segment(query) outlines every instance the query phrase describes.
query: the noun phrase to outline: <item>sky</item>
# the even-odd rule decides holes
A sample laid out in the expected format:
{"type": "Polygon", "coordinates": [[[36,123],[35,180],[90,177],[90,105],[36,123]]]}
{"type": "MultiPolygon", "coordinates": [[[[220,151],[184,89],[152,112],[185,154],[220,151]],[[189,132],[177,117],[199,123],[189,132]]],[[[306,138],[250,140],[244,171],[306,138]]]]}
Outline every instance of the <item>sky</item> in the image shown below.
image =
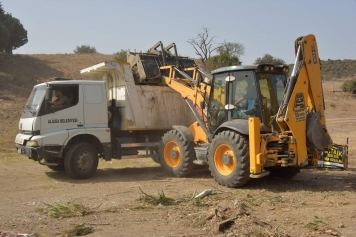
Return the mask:
{"type": "Polygon", "coordinates": [[[19,19],[28,33],[28,43],[12,52],[16,54],[59,54],[72,53],[76,46],[85,45],[95,47],[98,52],[105,54],[112,54],[121,50],[140,51],[144,52],[160,40],[165,46],[173,42],[177,45],[178,52],[181,56],[198,57],[193,48],[187,41],[196,37],[206,27],[216,46],[225,41],[243,44],[245,48],[245,54],[239,57],[243,64],[252,64],[257,58],[267,54],[282,59],[287,63],[294,63],[294,42],[296,38],[310,34],[314,34],[318,43],[319,55],[322,60],[333,59],[356,59],[356,0],[214,0],[39,0],[0,0],[4,10],[19,19]]]}

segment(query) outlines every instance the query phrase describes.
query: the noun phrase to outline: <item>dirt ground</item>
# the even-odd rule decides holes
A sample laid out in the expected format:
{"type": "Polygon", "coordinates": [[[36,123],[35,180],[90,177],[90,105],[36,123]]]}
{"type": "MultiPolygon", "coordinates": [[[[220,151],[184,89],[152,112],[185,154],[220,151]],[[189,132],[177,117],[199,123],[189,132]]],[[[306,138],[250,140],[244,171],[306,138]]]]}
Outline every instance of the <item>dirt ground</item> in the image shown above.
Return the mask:
{"type": "MultiPolygon", "coordinates": [[[[65,231],[82,224],[93,231],[88,236],[258,236],[356,236],[356,103],[356,99],[341,92],[331,93],[332,89],[339,90],[342,81],[324,82],[327,127],[335,143],[344,144],[349,140],[349,171],[304,169],[296,177],[289,179],[267,177],[252,180],[244,187],[237,189],[229,189],[218,185],[213,179],[207,169],[198,169],[188,178],[171,178],[164,175],[159,166],[150,159],[114,161],[110,162],[101,161],[98,170],[93,178],[86,180],[72,180],[63,172],[52,171],[48,168],[17,154],[13,142],[22,108],[30,91],[17,96],[15,86],[22,88],[22,84],[6,83],[12,73],[1,71],[1,57],[0,60],[0,79],[4,87],[0,87],[0,166],[0,236],[15,236],[20,233],[39,237],[50,236],[62,236],[65,231]],[[47,212],[59,204],[77,204],[84,208],[85,212],[76,211],[72,217],[51,218],[47,212]],[[193,195],[209,189],[215,190],[212,194],[200,199],[191,199],[193,195]],[[149,196],[160,197],[162,202],[169,201],[170,205],[152,204],[148,202],[149,196]]],[[[52,63],[51,70],[55,68],[52,63]]]]}

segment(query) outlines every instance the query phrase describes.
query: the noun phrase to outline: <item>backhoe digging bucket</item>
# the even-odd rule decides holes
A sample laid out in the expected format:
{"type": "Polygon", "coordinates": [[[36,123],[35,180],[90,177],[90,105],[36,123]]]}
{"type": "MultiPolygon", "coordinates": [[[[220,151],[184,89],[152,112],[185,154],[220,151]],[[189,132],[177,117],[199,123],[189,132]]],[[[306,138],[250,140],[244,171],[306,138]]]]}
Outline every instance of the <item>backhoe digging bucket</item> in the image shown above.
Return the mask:
{"type": "Polygon", "coordinates": [[[321,125],[320,120],[320,112],[316,112],[318,113],[309,113],[307,117],[307,139],[308,147],[318,149],[316,150],[323,151],[328,148],[329,145],[333,143],[330,136],[327,132],[325,128],[321,125]]]}

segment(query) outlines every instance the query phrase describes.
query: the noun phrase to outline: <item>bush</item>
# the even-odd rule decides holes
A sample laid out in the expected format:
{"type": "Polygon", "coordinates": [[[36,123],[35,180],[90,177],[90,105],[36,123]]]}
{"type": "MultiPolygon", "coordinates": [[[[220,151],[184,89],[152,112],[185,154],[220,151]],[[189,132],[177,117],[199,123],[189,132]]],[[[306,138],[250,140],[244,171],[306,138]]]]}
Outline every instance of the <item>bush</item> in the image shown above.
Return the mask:
{"type": "Polygon", "coordinates": [[[115,58],[114,60],[118,62],[127,62],[127,51],[123,50],[120,51],[115,53],[114,52],[115,58]]]}
{"type": "Polygon", "coordinates": [[[348,92],[354,94],[356,94],[356,79],[351,79],[353,80],[348,80],[343,83],[342,87],[341,87],[344,92],[348,92]]]}
{"type": "Polygon", "coordinates": [[[77,46],[75,50],[74,49],[74,53],[97,53],[96,49],[95,47],[91,47],[88,45],[80,45],[82,46],[77,46]]]}

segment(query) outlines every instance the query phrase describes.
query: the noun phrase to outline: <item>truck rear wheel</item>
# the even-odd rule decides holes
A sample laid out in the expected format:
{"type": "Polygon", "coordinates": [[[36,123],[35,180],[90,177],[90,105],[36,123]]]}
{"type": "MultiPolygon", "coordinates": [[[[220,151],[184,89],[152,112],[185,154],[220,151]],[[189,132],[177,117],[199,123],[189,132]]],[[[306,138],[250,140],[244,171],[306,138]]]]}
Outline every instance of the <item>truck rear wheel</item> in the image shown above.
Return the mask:
{"type": "Polygon", "coordinates": [[[167,175],[172,176],[183,177],[188,175],[193,169],[193,162],[196,158],[194,148],[194,143],[191,141],[186,141],[179,132],[175,130],[172,130],[164,134],[162,138],[160,149],[159,159],[161,166],[167,175]]]}
{"type": "Polygon", "coordinates": [[[90,178],[94,174],[97,169],[98,165],[98,153],[96,149],[91,145],[87,143],[80,143],[71,147],[67,153],[64,160],[64,165],[66,173],[70,176],[75,179],[83,179],[90,178]]]}
{"type": "Polygon", "coordinates": [[[208,150],[208,162],[211,173],[215,180],[221,185],[229,187],[237,187],[246,184],[249,179],[250,171],[249,172],[250,165],[248,144],[247,139],[243,136],[235,132],[231,131],[223,131],[216,135],[212,142],[212,143],[208,150]]]}

